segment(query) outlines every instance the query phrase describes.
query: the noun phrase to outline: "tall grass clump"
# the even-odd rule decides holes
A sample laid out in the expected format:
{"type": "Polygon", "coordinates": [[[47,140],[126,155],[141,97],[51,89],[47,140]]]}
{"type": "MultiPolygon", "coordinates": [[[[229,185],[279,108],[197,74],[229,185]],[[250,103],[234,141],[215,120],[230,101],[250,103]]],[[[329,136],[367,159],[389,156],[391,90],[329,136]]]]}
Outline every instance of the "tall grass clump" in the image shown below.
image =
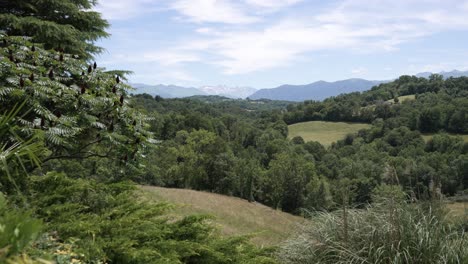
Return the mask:
{"type": "Polygon", "coordinates": [[[393,263],[397,264],[410,263],[414,264],[447,263],[468,263],[468,236],[464,231],[461,225],[457,224],[451,219],[447,219],[447,214],[440,205],[435,203],[425,204],[406,204],[401,200],[393,198],[379,199],[372,205],[365,209],[355,210],[349,210],[344,222],[342,212],[331,212],[321,213],[312,218],[310,222],[306,224],[298,235],[284,243],[279,251],[279,259],[284,263],[393,263]]]}

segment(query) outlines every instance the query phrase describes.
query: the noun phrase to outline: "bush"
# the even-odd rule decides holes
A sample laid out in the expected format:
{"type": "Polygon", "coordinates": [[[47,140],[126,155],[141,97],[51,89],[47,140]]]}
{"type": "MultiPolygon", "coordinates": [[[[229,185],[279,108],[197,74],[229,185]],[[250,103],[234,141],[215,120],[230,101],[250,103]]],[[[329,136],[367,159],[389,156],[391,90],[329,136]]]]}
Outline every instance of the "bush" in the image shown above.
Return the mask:
{"type": "Polygon", "coordinates": [[[270,263],[274,263],[268,251],[259,249],[250,244],[245,237],[225,239],[218,236],[216,230],[209,224],[207,216],[190,216],[180,219],[175,219],[168,216],[167,212],[171,207],[166,204],[150,204],[142,201],[135,194],[135,186],[125,182],[110,184],[104,184],[88,179],[72,179],[61,173],[51,172],[44,176],[32,178],[32,187],[34,194],[32,198],[33,205],[37,210],[37,214],[48,223],[48,232],[56,235],[58,241],[74,247],[73,252],[78,256],[82,256],[80,260],[89,263],[270,263]]]}
{"type": "Polygon", "coordinates": [[[341,213],[322,213],[308,223],[299,235],[288,241],[282,246],[279,252],[279,259],[285,263],[417,263],[423,264],[434,263],[468,263],[468,237],[460,226],[450,224],[446,219],[446,214],[432,205],[426,207],[418,205],[398,204],[387,202],[383,204],[376,204],[364,210],[349,210],[346,223],[344,223],[341,213]],[[345,226],[347,227],[345,236],[345,226]]]}
{"type": "Polygon", "coordinates": [[[0,193],[0,263],[4,263],[7,259],[15,256],[23,252],[39,235],[41,227],[41,221],[32,218],[29,213],[28,213],[12,208],[8,204],[2,193],[0,193]]]}

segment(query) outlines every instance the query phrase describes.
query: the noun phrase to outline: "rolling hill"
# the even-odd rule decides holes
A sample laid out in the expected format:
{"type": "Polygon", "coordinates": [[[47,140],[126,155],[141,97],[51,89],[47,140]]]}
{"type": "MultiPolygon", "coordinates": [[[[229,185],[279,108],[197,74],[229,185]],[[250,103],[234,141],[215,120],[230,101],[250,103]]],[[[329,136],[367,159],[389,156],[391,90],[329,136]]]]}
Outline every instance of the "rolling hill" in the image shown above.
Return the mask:
{"type": "Polygon", "coordinates": [[[152,201],[166,201],[175,204],[177,207],[174,212],[178,216],[182,216],[192,214],[207,214],[215,217],[214,223],[220,227],[222,234],[227,235],[234,235],[255,234],[252,241],[261,246],[271,246],[276,245],[282,242],[295,232],[297,225],[303,222],[303,218],[272,209],[264,205],[255,202],[251,203],[243,199],[205,192],[183,189],[175,189],[147,186],[141,186],[143,197],[152,201]]]}

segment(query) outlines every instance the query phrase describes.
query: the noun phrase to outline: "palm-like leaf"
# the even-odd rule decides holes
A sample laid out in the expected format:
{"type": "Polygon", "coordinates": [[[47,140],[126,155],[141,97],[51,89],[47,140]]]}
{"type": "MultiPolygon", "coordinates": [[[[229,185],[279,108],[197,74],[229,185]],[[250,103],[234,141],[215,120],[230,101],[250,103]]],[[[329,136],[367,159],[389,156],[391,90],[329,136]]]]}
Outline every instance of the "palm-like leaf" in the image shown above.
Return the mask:
{"type": "Polygon", "coordinates": [[[7,177],[9,182],[14,185],[17,190],[20,190],[13,175],[14,174],[22,170],[23,175],[27,173],[26,165],[32,165],[39,166],[40,163],[38,155],[43,148],[39,141],[34,137],[24,141],[19,137],[15,131],[18,127],[15,125],[15,119],[18,113],[24,105],[20,105],[14,107],[11,111],[3,115],[0,115],[0,184],[2,184],[3,175],[7,177]]]}

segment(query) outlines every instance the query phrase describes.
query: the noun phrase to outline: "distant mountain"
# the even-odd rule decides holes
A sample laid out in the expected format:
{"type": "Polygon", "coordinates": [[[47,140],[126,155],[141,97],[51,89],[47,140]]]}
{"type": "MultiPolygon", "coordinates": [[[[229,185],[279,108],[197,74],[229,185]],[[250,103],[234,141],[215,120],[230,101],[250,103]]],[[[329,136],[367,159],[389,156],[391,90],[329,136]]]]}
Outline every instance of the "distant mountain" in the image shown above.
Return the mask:
{"type": "MultiPolygon", "coordinates": [[[[159,95],[165,98],[188,97],[200,95],[214,95],[237,99],[247,97],[254,100],[263,99],[287,101],[322,100],[332,96],[336,96],[343,93],[360,92],[368,90],[374,86],[389,81],[373,81],[362,79],[348,79],[334,82],[318,81],[310,84],[302,85],[284,85],[274,88],[257,90],[251,87],[231,87],[223,85],[213,86],[203,86],[199,88],[188,87],[184,87],[173,85],[162,85],[130,84],[137,89],[134,93],[140,94],[147,93],[154,96],[159,95]]],[[[444,78],[455,77],[468,76],[468,71],[453,70],[448,72],[443,71],[438,73],[444,76],[444,78]]],[[[433,72],[424,72],[416,74],[417,77],[429,78],[433,72]]]]}
{"type": "Polygon", "coordinates": [[[184,87],[172,85],[157,85],[135,84],[129,84],[137,90],[133,93],[139,94],[146,93],[154,96],[158,95],[164,98],[175,98],[188,97],[196,95],[206,95],[208,94],[198,89],[189,87],[184,87]]]}
{"type": "Polygon", "coordinates": [[[295,101],[314,100],[321,100],[344,93],[367,91],[374,86],[386,81],[372,81],[361,79],[348,79],[346,80],[332,82],[320,81],[305,85],[283,85],[276,88],[268,89],[262,89],[248,97],[255,100],[262,99],[295,101]]]}
{"type": "Polygon", "coordinates": [[[240,98],[244,99],[256,91],[256,89],[249,87],[230,87],[221,85],[215,86],[205,86],[198,88],[177,86],[175,85],[151,85],[136,83],[130,85],[137,90],[133,93],[140,94],[145,93],[149,94],[153,96],[158,95],[165,98],[174,98],[189,97],[199,95],[217,95],[235,99],[240,98]]]}
{"type": "MultiPolygon", "coordinates": [[[[454,70],[447,72],[443,71],[438,73],[439,74],[446,78],[454,77],[455,78],[459,77],[468,76],[468,71],[465,71],[454,70]]],[[[434,73],[431,72],[424,72],[416,74],[417,77],[430,78],[428,77],[434,73]]]]}
{"type": "Polygon", "coordinates": [[[222,85],[217,85],[219,86],[205,86],[198,88],[200,90],[210,95],[216,95],[223,96],[231,98],[241,98],[243,99],[251,95],[255,92],[257,91],[257,89],[250,87],[230,87],[222,85]]]}

